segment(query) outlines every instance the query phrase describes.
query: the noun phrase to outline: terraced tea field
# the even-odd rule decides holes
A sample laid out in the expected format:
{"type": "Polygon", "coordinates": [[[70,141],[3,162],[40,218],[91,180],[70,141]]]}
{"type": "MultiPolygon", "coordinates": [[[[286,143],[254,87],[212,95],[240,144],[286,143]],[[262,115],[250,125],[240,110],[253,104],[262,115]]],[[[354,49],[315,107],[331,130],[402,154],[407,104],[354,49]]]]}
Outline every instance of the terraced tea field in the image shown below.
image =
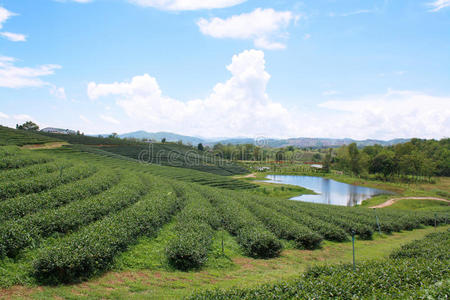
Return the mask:
{"type": "Polygon", "coordinates": [[[377,231],[388,233],[414,229],[429,225],[441,225],[449,223],[448,214],[440,213],[399,211],[390,209],[378,211],[379,227],[374,211],[369,209],[340,207],[311,204],[263,197],[244,190],[250,184],[226,177],[193,170],[144,164],[120,156],[110,157],[69,148],[46,150],[23,150],[16,147],[1,147],[0,186],[0,285],[64,283],[87,279],[111,268],[117,256],[139,241],[142,237],[157,238],[161,228],[169,223],[173,224],[169,243],[164,253],[166,259],[173,268],[182,270],[201,269],[210,257],[211,245],[218,230],[226,230],[246,256],[256,258],[273,258],[279,256],[287,243],[298,249],[318,249],[323,241],[344,242],[354,233],[361,239],[370,240],[377,231]]]}
{"type": "Polygon", "coordinates": [[[0,146],[11,145],[16,145],[20,146],[30,144],[42,144],[52,142],[61,142],[61,139],[59,139],[59,135],[53,136],[46,136],[39,133],[25,130],[18,130],[6,127],[0,125],[0,146]]]}

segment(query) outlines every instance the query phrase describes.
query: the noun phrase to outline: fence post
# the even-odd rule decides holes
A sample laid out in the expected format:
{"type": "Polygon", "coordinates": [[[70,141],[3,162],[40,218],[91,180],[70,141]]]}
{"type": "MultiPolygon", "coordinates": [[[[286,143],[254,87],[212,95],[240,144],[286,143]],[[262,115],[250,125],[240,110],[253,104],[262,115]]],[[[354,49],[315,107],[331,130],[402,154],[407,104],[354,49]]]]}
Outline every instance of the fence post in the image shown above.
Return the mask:
{"type": "Polygon", "coordinates": [[[222,230],[222,236],[221,234],[222,239],[221,243],[222,249],[222,255],[224,255],[224,230],[222,230]]]}
{"type": "Polygon", "coordinates": [[[353,271],[356,271],[355,254],[355,232],[356,231],[352,230],[352,241],[353,257],[353,271]]]}
{"type": "Polygon", "coordinates": [[[376,217],[376,221],[378,229],[379,234],[381,235],[381,229],[378,214],[377,216],[376,208],[374,208],[375,213],[376,217]]]}

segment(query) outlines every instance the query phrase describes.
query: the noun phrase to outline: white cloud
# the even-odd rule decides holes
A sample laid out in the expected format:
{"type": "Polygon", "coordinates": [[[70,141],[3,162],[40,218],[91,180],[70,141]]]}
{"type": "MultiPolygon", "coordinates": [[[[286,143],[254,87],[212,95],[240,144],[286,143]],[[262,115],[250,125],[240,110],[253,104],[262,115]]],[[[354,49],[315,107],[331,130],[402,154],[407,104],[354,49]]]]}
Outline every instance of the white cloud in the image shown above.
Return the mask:
{"type": "Polygon", "coordinates": [[[292,21],[298,19],[289,11],[278,12],[272,9],[264,9],[257,8],[253,12],[232,16],[226,19],[216,18],[206,19],[202,18],[196,23],[203,34],[218,38],[250,39],[254,41],[255,46],[259,48],[270,49],[282,49],[286,47],[284,43],[271,41],[274,39],[284,39],[287,34],[283,31],[290,25],[292,21]]]}
{"type": "Polygon", "coordinates": [[[49,88],[50,94],[51,94],[57,98],[65,100],[66,98],[67,100],[66,92],[65,94],[65,89],[63,87],[59,87],[59,88],[53,85],[50,85],[50,90],[49,88]]]}
{"type": "Polygon", "coordinates": [[[247,1],[245,0],[127,0],[130,2],[140,6],[147,7],[152,7],[163,10],[181,11],[188,10],[212,9],[229,7],[237,5],[247,1]]]}
{"type": "MultiPolygon", "coordinates": [[[[0,36],[1,36],[11,41],[16,42],[25,42],[26,40],[26,36],[22,34],[13,33],[9,32],[0,32],[0,36]]],[[[11,12],[4,8],[0,6],[0,29],[4,28],[3,27],[3,23],[5,23],[10,17],[18,15],[12,12],[11,12]]]]}
{"type": "Polygon", "coordinates": [[[0,29],[2,28],[3,24],[4,23],[11,17],[16,15],[18,15],[9,11],[3,7],[0,6],[0,29]]]}
{"type": "Polygon", "coordinates": [[[102,114],[101,113],[100,118],[103,120],[110,123],[118,125],[119,124],[121,123],[116,119],[110,116],[107,116],[102,114]]]}
{"type": "Polygon", "coordinates": [[[308,33],[304,35],[303,38],[305,40],[307,40],[311,38],[311,34],[308,33]]]}
{"type": "Polygon", "coordinates": [[[55,70],[61,68],[61,66],[52,64],[42,65],[34,68],[26,67],[17,67],[15,64],[16,60],[10,57],[0,56],[0,87],[13,88],[35,87],[39,87],[44,86],[49,84],[42,80],[41,77],[50,75],[54,74],[55,70]]]}
{"type": "Polygon", "coordinates": [[[109,96],[118,96],[117,103],[136,124],[142,128],[150,128],[154,130],[168,130],[206,136],[233,136],[238,132],[242,135],[252,135],[264,132],[270,132],[278,134],[285,134],[290,127],[290,117],[288,111],[278,103],[272,102],[266,94],[266,86],[270,76],[265,70],[264,52],[256,50],[248,50],[232,57],[232,62],[227,68],[231,73],[231,78],[225,82],[216,84],[211,94],[204,99],[198,99],[185,102],[179,101],[163,95],[155,78],[148,75],[138,76],[127,82],[107,84],[88,83],[88,94],[91,99],[109,96]]]}
{"type": "Polygon", "coordinates": [[[450,7],[450,0],[436,0],[436,1],[428,3],[428,5],[432,7],[431,11],[434,12],[436,12],[446,7],[450,7]]]}
{"type": "Polygon", "coordinates": [[[0,112],[0,118],[3,119],[8,119],[9,117],[7,114],[0,112]]]}
{"type": "Polygon", "coordinates": [[[360,9],[362,10],[358,10],[345,13],[337,13],[333,12],[329,13],[329,16],[332,17],[347,17],[356,15],[365,14],[374,13],[375,11],[376,10],[360,9]]]}
{"type": "MultiPolygon", "coordinates": [[[[385,94],[363,97],[349,101],[342,100],[325,102],[314,108],[292,107],[288,108],[277,102],[271,100],[265,91],[271,76],[265,70],[264,52],[257,50],[247,50],[237,55],[233,55],[231,64],[226,67],[231,74],[230,79],[215,85],[212,91],[207,97],[184,102],[166,96],[161,90],[155,78],[147,74],[134,77],[129,81],[107,84],[89,83],[87,93],[92,100],[107,97],[114,98],[117,104],[129,118],[121,122],[120,128],[123,132],[143,129],[153,131],[171,131],[186,134],[209,137],[220,136],[231,136],[314,137],[347,137],[360,139],[371,138],[387,139],[401,137],[441,138],[450,135],[450,97],[437,97],[417,92],[391,91],[385,94]]],[[[115,129],[103,128],[110,131],[115,129]]]]}
{"type": "Polygon", "coordinates": [[[0,32],[0,35],[9,40],[15,42],[25,42],[26,40],[26,36],[22,34],[13,33],[9,32],[0,32]]]}
{"type": "Polygon", "coordinates": [[[375,137],[380,138],[413,137],[432,138],[450,136],[450,97],[437,97],[414,91],[397,91],[389,90],[386,94],[369,96],[350,101],[339,100],[335,101],[330,101],[320,104],[321,107],[341,112],[341,113],[328,120],[333,126],[335,132],[341,132],[341,135],[362,138],[375,137]]]}

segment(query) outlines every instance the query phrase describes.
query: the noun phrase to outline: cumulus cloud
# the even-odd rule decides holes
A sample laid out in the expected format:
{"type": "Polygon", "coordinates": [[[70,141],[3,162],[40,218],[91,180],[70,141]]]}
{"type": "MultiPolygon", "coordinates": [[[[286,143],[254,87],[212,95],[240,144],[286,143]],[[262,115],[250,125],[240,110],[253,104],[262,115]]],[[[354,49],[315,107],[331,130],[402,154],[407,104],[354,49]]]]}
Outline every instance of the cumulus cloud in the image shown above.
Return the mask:
{"type": "Polygon", "coordinates": [[[0,87],[13,88],[35,87],[39,87],[44,86],[49,84],[42,80],[41,77],[50,75],[54,74],[55,70],[61,68],[61,66],[52,64],[42,65],[34,68],[28,67],[19,67],[15,65],[16,59],[10,57],[0,56],[0,87]]]}
{"type": "Polygon", "coordinates": [[[186,102],[179,101],[166,96],[162,92],[155,78],[147,74],[141,76],[137,76],[126,82],[107,84],[88,83],[88,94],[91,99],[109,96],[117,96],[117,105],[123,109],[128,116],[146,128],[151,128],[155,130],[190,131],[189,133],[207,136],[227,136],[239,134],[252,135],[263,132],[270,132],[284,135],[290,126],[288,110],[278,103],[272,102],[266,93],[266,86],[270,78],[265,69],[264,52],[256,50],[248,50],[232,57],[232,63],[226,67],[231,74],[231,78],[225,82],[216,84],[210,95],[204,99],[197,99],[186,102]],[[278,128],[272,127],[275,122],[278,128]]]}
{"type": "Polygon", "coordinates": [[[3,119],[9,119],[9,116],[7,114],[0,112],[0,118],[3,119]]]}
{"type": "Polygon", "coordinates": [[[389,139],[399,137],[416,137],[429,138],[450,136],[450,97],[437,97],[414,91],[399,91],[389,90],[386,94],[369,96],[363,97],[359,99],[348,101],[342,100],[330,101],[320,104],[321,107],[340,112],[341,114],[334,116],[329,122],[333,124],[334,131],[339,132],[345,136],[351,136],[356,138],[379,137],[389,139]]]}
{"type": "Polygon", "coordinates": [[[234,6],[242,3],[247,0],[127,0],[130,2],[141,6],[148,7],[152,7],[163,10],[181,11],[186,10],[192,10],[209,9],[222,8],[234,6]]]}
{"type": "Polygon", "coordinates": [[[444,8],[449,7],[450,7],[450,0],[436,0],[436,1],[428,3],[429,6],[432,7],[431,11],[434,12],[436,12],[444,8]]]}
{"type": "Polygon", "coordinates": [[[254,41],[255,47],[266,49],[283,49],[287,46],[281,42],[276,42],[272,39],[284,39],[287,34],[285,31],[292,21],[299,18],[289,11],[278,12],[272,9],[266,9],[256,8],[253,12],[232,16],[226,19],[217,18],[217,17],[209,19],[201,18],[197,23],[201,32],[206,35],[218,38],[249,39],[254,41]]]}
{"type": "Polygon", "coordinates": [[[385,94],[363,97],[352,100],[338,100],[324,102],[315,108],[291,107],[287,108],[280,103],[271,100],[265,91],[270,78],[265,68],[264,52],[258,50],[247,50],[232,57],[232,62],[226,68],[231,74],[230,78],[224,82],[216,84],[209,95],[203,99],[197,99],[185,102],[166,96],[161,90],[156,79],[147,74],[136,76],[127,81],[104,84],[89,82],[87,92],[89,97],[94,100],[106,97],[111,97],[130,119],[120,124],[130,127],[121,130],[132,130],[143,129],[155,131],[172,131],[181,133],[208,137],[221,136],[260,136],[285,137],[348,137],[360,139],[371,138],[389,139],[399,137],[420,137],[425,138],[450,136],[450,97],[437,97],[417,92],[407,91],[389,91],[385,94]]]}

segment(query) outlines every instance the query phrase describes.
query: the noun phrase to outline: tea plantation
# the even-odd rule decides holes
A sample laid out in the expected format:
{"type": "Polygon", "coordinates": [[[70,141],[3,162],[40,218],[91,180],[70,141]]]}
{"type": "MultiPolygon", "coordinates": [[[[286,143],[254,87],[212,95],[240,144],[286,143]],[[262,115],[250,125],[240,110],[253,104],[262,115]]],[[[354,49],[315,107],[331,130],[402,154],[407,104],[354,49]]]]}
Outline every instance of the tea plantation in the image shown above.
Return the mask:
{"type": "Polygon", "coordinates": [[[450,255],[450,231],[439,233],[432,233],[422,240],[417,240],[392,253],[389,259],[382,262],[376,261],[371,261],[359,264],[354,271],[352,265],[343,265],[314,267],[294,280],[264,285],[249,289],[235,289],[204,291],[191,295],[188,299],[277,299],[412,299],[448,299],[450,288],[450,275],[449,271],[450,255]]]}
{"type": "MultiPolygon", "coordinates": [[[[116,256],[125,251],[142,237],[156,237],[163,226],[170,222],[174,223],[171,239],[165,251],[166,259],[173,268],[182,270],[201,269],[205,264],[210,254],[213,237],[218,229],[223,228],[234,238],[244,254],[250,257],[267,259],[279,256],[287,242],[296,248],[313,250],[319,248],[324,240],[336,242],[348,241],[353,233],[360,239],[370,240],[376,232],[389,233],[420,228],[424,226],[448,224],[449,220],[446,213],[417,212],[413,213],[388,209],[378,211],[379,225],[376,220],[375,212],[371,209],[339,207],[304,203],[260,196],[247,190],[252,184],[227,177],[193,170],[139,163],[134,160],[115,155],[107,156],[102,150],[90,152],[74,148],[67,148],[48,150],[26,150],[12,146],[0,147],[0,285],[5,286],[26,282],[45,284],[65,283],[83,280],[102,273],[111,267],[116,256]],[[19,268],[21,276],[15,274],[19,268]]],[[[345,273],[348,267],[340,267],[333,271],[338,277],[345,273]]],[[[385,265],[385,272],[391,272],[391,266],[385,265]]],[[[420,261],[414,266],[421,267],[420,261]]]]}

